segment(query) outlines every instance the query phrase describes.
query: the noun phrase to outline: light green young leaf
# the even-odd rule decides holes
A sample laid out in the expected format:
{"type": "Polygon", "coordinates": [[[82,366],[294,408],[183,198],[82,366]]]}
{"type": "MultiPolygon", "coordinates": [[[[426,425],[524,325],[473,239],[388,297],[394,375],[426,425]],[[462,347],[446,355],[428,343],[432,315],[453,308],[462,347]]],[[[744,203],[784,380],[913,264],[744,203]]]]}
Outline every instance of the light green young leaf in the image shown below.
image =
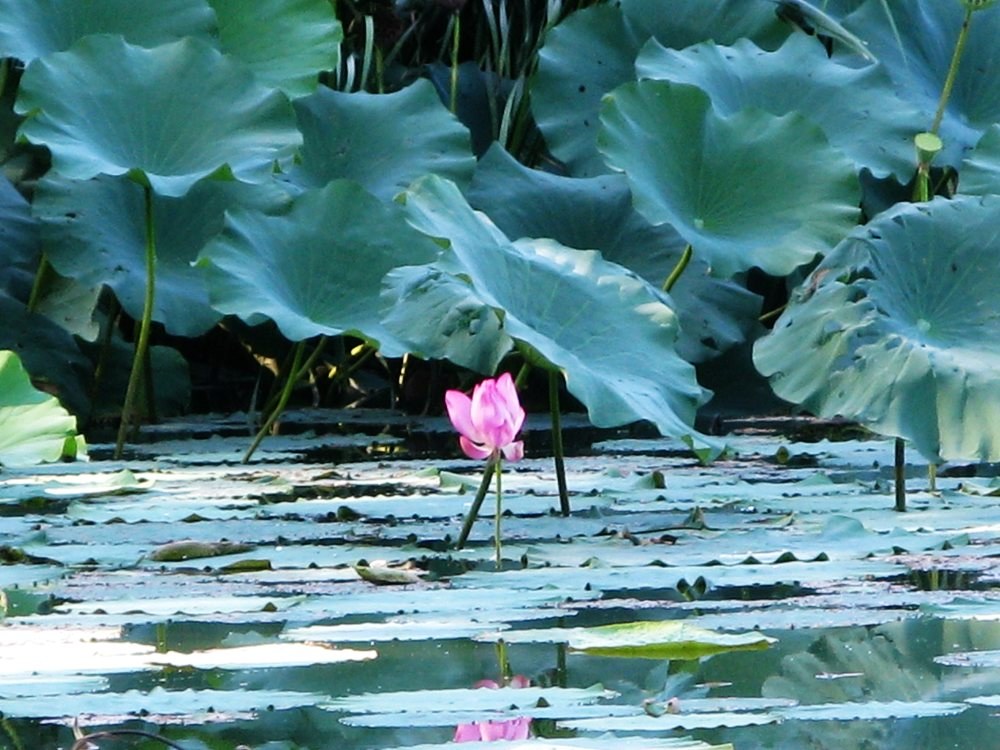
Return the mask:
{"type": "Polygon", "coordinates": [[[86,447],[83,437],[76,434],[76,419],[61,406],[56,398],[35,389],[18,356],[13,351],[0,351],[0,466],[26,466],[38,463],[58,461],[65,458],[86,458],[86,447]]]}

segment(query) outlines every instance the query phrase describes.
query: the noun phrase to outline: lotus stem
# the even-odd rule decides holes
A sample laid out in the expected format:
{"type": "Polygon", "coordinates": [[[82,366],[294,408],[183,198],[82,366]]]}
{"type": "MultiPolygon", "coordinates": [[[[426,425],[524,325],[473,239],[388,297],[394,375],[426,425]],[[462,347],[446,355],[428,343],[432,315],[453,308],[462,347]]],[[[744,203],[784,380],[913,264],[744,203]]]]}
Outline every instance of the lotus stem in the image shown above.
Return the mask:
{"type": "Polygon", "coordinates": [[[496,481],[496,503],[494,529],[495,563],[495,568],[498,572],[502,567],[502,539],[501,530],[502,508],[502,458],[498,457],[494,465],[496,481]]]}
{"type": "Polygon", "coordinates": [[[562,433],[559,397],[560,375],[557,370],[549,370],[549,403],[550,409],[553,453],[561,513],[564,516],[569,516],[571,511],[565,471],[563,438],[562,433]]]}
{"type": "Polygon", "coordinates": [[[42,292],[45,287],[48,280],[51,276],[52,270],[51,264],[48,262],[46,253],[42,252],[38,267],[35,274],[27,305],[28,312],[36,312],[37,308],[42,292]]]}
{"type": "Polygon", "coordinates": [[[449,109],[452,114],[457,114],[458,77],[458,65],[460,34],[460,11],[456,10],[453,15],[451,54],[450,81],[450,102],[449,109]]]}
{"type": "Polygon", "coordinates": [[[693,253],[693,248],[691,244],[687,244],[683,251],[680,259],[665,281],[662,287],[663,291],[669,293],[689,264],[693,253]]]}
{"type": "Polygon", "coordinates": [[[895,501],[895,510],[899,512],[906,512],[906,487],[905,464],[905,441],[901,438],[895,438],[894,455],[895,501]]]}
{"type": "Polygon", "coordinates": [[[937,465],[931,462],[928,466],[928,470],[929,492],[933,493],[937,493],[937,465]]]}
{"type": "Polygon", "coordinates": [[[143,185],[146,235],[145,239],[146,283],[143,312],[130,375],[126,391],[114,455],[116,460],[121,458],[126,438],[132,423],[135,400],[144,367],[146,354],[149,344],[152,314],[155,296],[156,251],[152,188],[148,185],[143,185]]]}
{"type": "Polygon", "coordinates": [[[479,488],[464,521],[463,526],[456,544],[456,549],[462,549],[467,540],[491,484],[494,472],[493,459],[489,459],[484,468],[483,477],[479,488]]]}
{"type": "Polygon", "coordinates": [[[242,458],[242,463],[247,464],[252,456],[281,414],[288,402],[297,380],[297,376],[300,371],[300,367],[304,345],[304,340],[296,343],[294,350],[293,361],[288,373],[277,404],[271,412],[259,430],[252,443],[242,458]]]}
{"type": "Polygon", "coordinates": [[[365,35],[365,39],[364,56],[362,62],[361,76],[359,84],[359,90],[363,91],[367,90],[368,80],[370,73],[374,47],[374,21],[373,17],[369,15],[364,15],[365,35]]]}
{"type": "Polygon", "coordinates": [[[951,94],[970,29],[971,21],[975,8],[971,6],[967,6],[961,29],[957,40],[940,97],[937,109],[935,113],[930,132],[937,135],[941,124],[946,106],[951,94]]]}

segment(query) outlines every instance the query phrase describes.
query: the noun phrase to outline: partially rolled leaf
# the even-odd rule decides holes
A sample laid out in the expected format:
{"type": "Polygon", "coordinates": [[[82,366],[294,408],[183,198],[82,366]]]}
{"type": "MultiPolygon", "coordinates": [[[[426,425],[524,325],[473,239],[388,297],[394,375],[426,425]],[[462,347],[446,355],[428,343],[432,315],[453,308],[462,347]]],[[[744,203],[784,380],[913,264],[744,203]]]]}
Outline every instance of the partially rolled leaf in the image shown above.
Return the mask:
{"type": "Polygon", "coordinates": [[[598,252],[574,250],[549,240],[528,240],[513,244],[493,225],[469,207],[454,184],[432,177],[418,181],[404,196],[412,224],[429,235],[447,238],[453,251],[442,257],[441,267],[469,279],[482,300],[503,312],[504,331],[564,374],[569,391],[586,405],[592,423],[606,428],[643,420],[651,421],[664,435],[693,435],[691,426],[696,408],[708,395],[695,381],[693,368],[676,354],[677,319],[673,312],[649,285],[624,268],[603,259],[598,252]]]}
{"type": "Polygon", "coordinates": [[[757,342],[753,359],[779,396],[824,417],[838,415],[861,422],[878,433],[908,439],[928,460],[959,459],[990,461],[1000,460],[1000,380],[1000,294],[995,262],[1000,252],[1000,196],[935,199],[923,205],[903,205],[850,234],[805,281],[770,334],[757,342]]]}
{"type": "Polygon", "coordinates": [[[0,466],[23,466],[85,456],[86,448],[83,437],[76,434],[76,419],[63,408],[55,397],[35,389],[18,356],[13,351],[0,351],[0,466]]]}

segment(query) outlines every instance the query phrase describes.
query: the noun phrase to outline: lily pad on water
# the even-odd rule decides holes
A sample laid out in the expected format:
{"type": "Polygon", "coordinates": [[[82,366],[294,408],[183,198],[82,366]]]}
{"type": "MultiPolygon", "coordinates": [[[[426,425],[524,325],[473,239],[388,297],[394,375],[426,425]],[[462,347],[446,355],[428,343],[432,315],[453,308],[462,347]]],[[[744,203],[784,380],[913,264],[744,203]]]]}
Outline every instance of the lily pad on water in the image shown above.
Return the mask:
{"type": "Polygon", "coordinates": [[[599,656],[663,659],[696,659],[728,651],[765,649],[777,640],[759,633],[722,633],[691,625],[683,621],[638,621],[590,628],[565,628],[546,630],[518,630],[500,636],[508,643],[551,642],[565,642],[571,650],[599,656]]]}
{"type": "Polygon", "coordinates": [[[536,706],[540,700],[553,707],[562,707],[591,704],[614,697],[615,693],[598,684],[587,688],[538,687],[486,689],[449,689],[370,693],[340,697],[325,703],[321,706],[328,710],[360,714],[410,712],[419,713],[452,712],[456,706],[461,706],[462,710],[483,712],[494,711],[513,711],[519,708],[536,706]]]}
{"type": "Polygon", "coordinates": [[[70,49],[34,60],[23,73],[15,110],[27,117],[19,131],[19,137],[51,149],[54,168],[71,179],[88,179],[100,174],[137,176],[159,195],[181,197],[199,180],[212,174],[231,175],[244,181],[261,182],[270,178],[275,164],[289,161],[302,136],[294,127],[291,108],[285,96],[256,82],[251,73],[203,42],[191,37],[150,49],[130,44],[118,36],[96,35],[83,38],[70,49]],[[107,86],[108,70],[117,71],[114,86],[107,86]]]}
{"type": "Polygon", "coordinates": [[[176,652],[158,653],[149,660],[155,665],[201,669],[226,669],[230,670],[303,667],[318,665],[370,660],[377,658],[377,652],[370,650],[338,649],[314,644],[296,643],[269,643],[247,646],[240,646],[182,653],[176,652]]]}
{"type": "Polygon", "coordinates": [[[905,438],[929,460],[955,459],[1000,460],[1000,390],[995,374],[1000,366],[1000,312],[994,267],[1000,240],[995,228],[1000,216],[1000,197],[939,199],[925,205],[903,205],[852,233],[809,277],[769,335],[755,344],[754,361],[779,396],[822,416],[839,416],[859,421],[880,434],[905,438]]]}
{"type": "Polygon", "coordinates": [[[624,172],[633,190],[637,209],[653,223],[670,223],[694,249],[695,257],[706,258],[714,274],[725,278],[756,266],[773,275],[785,275],[827,251],[857,223],[860,189],[853,164],[832,147],[821,130],[795,111],[779,117],[758,109],[744,109],[725,118],[715,111],[706,93],[691,85],[648,80],[622,86],[604,98],[598,144],[610,165],[624,172]]]}

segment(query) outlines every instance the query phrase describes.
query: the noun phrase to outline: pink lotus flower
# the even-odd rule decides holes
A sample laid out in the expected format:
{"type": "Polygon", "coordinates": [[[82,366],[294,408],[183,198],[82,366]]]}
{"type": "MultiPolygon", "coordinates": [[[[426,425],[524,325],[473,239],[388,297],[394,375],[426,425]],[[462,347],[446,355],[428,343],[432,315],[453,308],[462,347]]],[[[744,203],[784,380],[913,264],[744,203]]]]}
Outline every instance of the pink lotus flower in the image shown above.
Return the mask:
{"type": "Polygon", "coordinates": [[[445,400],[449,418],[460,435],[459,441],[465,455],[474,459],[498,458],[502,456],[510,461],[517,461],[524,457],[523,441],[514,440],[523,425],[525,413],[520,404],[513,381],[508,372],[495,379],[487,379],[475,386],[471,399],[459,390],[446,391],[445,400]]]}

